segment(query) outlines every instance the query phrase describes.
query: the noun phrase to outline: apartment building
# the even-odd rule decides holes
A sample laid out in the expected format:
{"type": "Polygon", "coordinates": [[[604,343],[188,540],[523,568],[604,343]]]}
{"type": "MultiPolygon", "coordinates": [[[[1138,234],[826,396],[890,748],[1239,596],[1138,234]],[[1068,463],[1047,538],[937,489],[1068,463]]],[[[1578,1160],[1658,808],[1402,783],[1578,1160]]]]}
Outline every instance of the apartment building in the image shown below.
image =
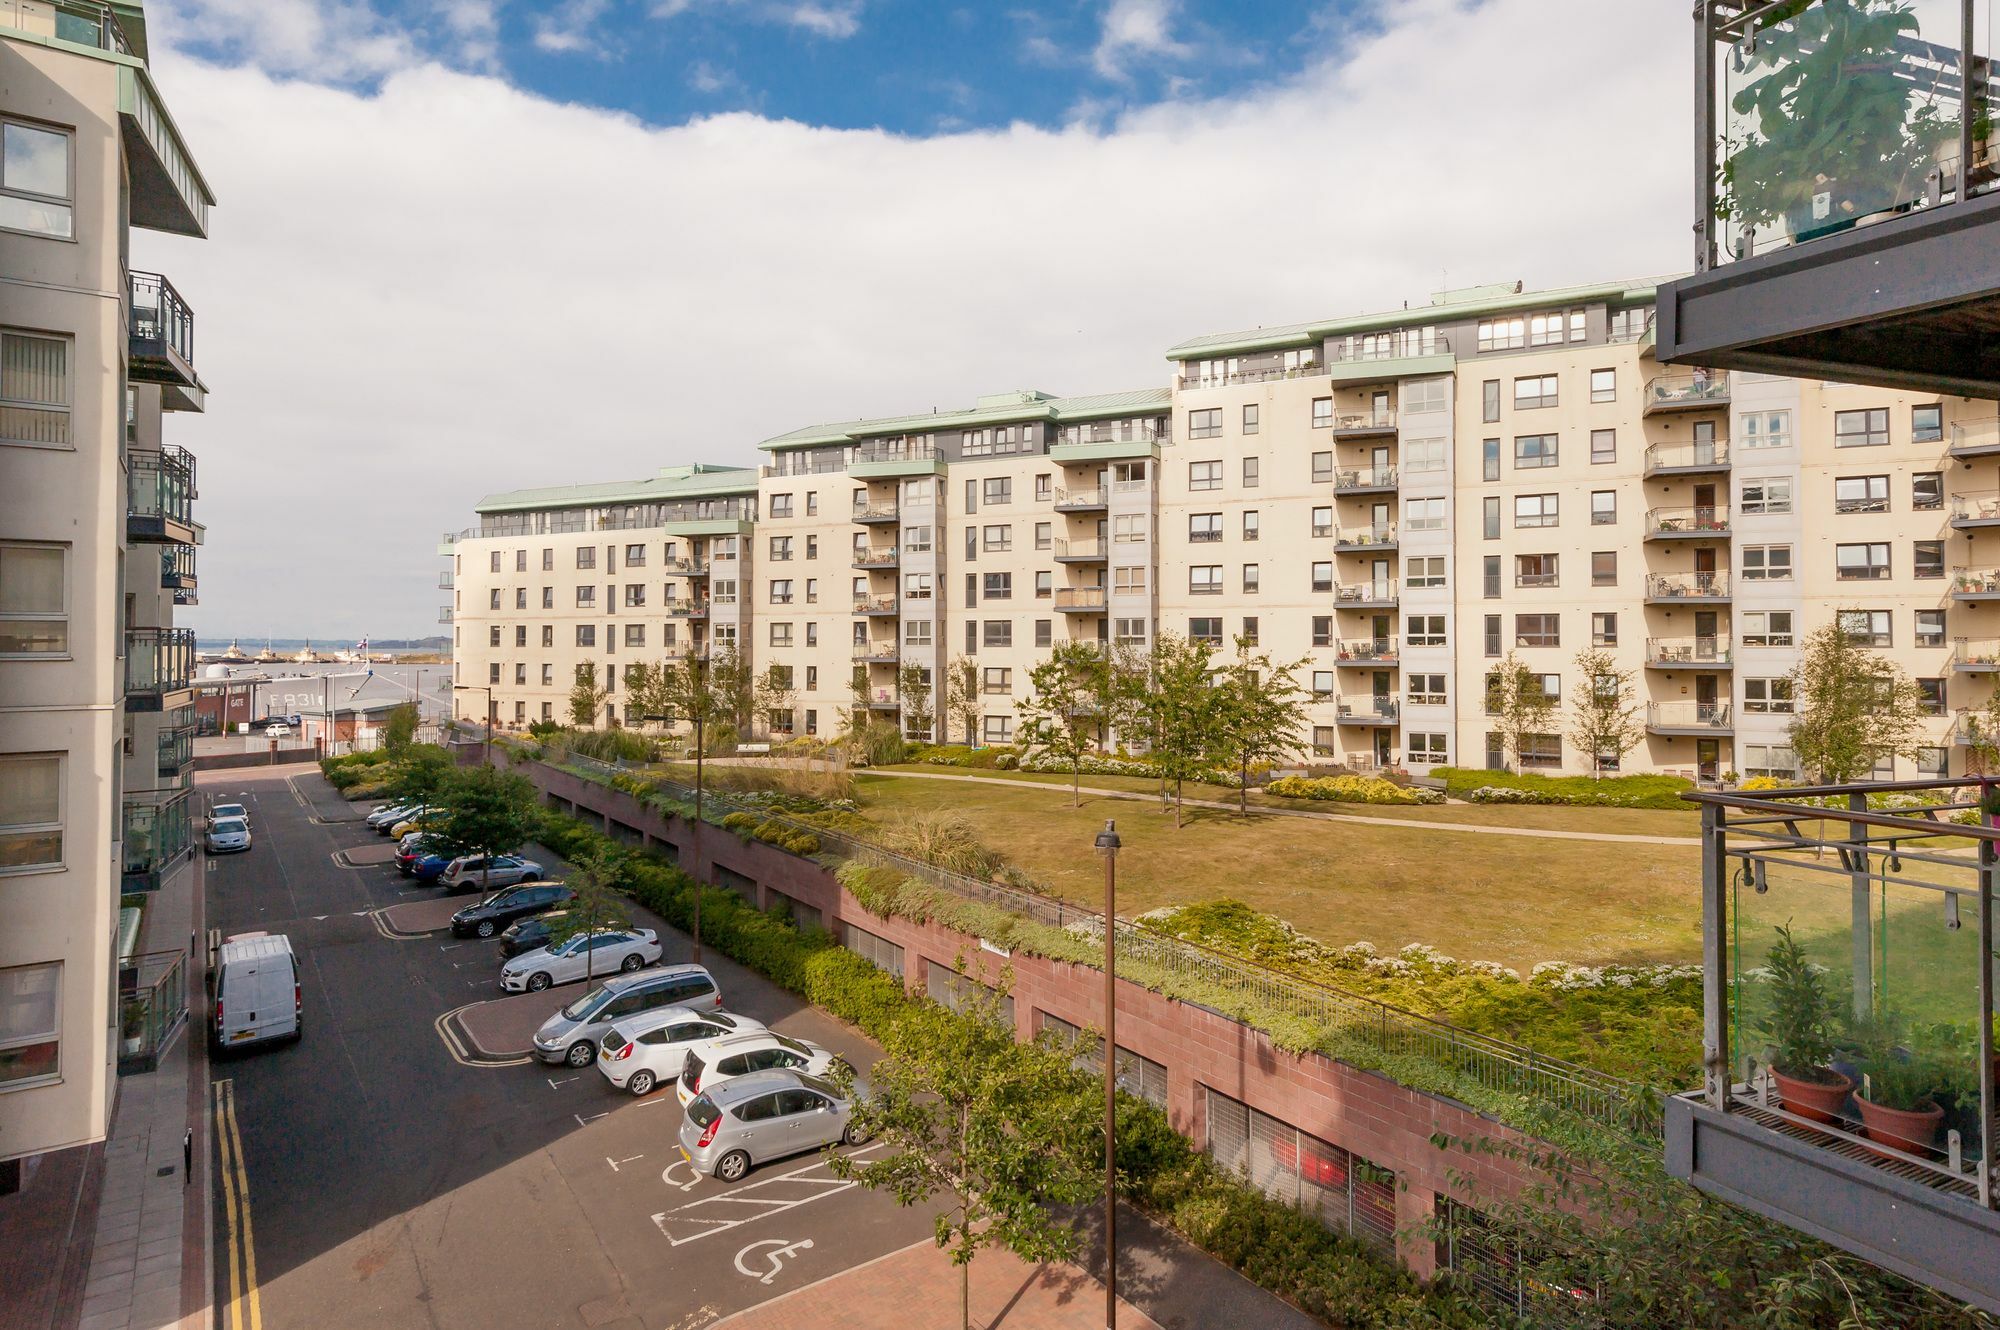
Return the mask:
{"type": "MultiPolygon", "coordinates": [[[[815,425],[762,442],[770,462],[738,479],[744,556],[738,643],[791,680],[794,703],[760,719],[774,734],[831,734],[855,705],[933,735],[946,664],[969,658],[982,687],[976,741],[1010,741],[1031,667],[1058,641],[1146,643],[1163,631],[1299,660],[1313,754],[1357,767],[1500,764],[1504,755],[1486,703],[1486,676],[1513,654],[1564,704],[1549,733],[1531,737],[1521,760],[1536,770],[1586,772],[1597,762],[1704,777],[1791,773],[1789,679],[1805,635],[1835,617],[1922,682],[1936,712],[1926,752],[1878,774],[1911,775],[1950,767],[1956,714],[1985,701],[2000,648],[2000,560],[1976,548],[1983,527],[2000,527],[2000,427],[1992,403],[1751,374],[1667,369],[1654,360],[1653,285],[1615,283],[1527,293],[1514,284],[1440,292],[1427,303],[1378,314],[1198,337],[1171,348],[1167,386],[1088,398],[1019,391],[981,398],[967,410],[815,425]],[[1577,654],[1598,649],[1632,677],[1646,737],[1621,759],[1579,751],[1560,715],[1588,688],[1577,654]],[[911,665],[931,681],[930,725],[913,716],[901,686],[911,665]]],[[[457,608],[461,683],[494,685],[502,723],[564,710],[569,656],[555,660],[553,693],[514,692],[549,656],[518,657],[543,622],[490,621],[497,605],[526,606],[515,590],[482,582],[457,608]]],[[[507,559],[502,528],[520,495],[482,501],[482,526],[453,546],[464,579],[507,559]]],[[[530,501],[570,523],[604,521],[589,488],[536,492],[530,501]]],[[[553,587],[554,605],[590,588],[553,587]]]]}
{"type": "Polygon", "coordinates": [[[197,597],[196,458],[176,441],[180,415],[203,411],[206,390],[194,367],[194,314],[167,277],[132,269],[128,227],[202,237],[213,198],[152,81],[140,7],[51,0],[0,2],[0,1163],[104,1138],[114,1100],[121,1036],[122,952],[151,940],[118,938],[121,893],[189,890],[193,633],[174,626],[174,610],[197,597]]]}

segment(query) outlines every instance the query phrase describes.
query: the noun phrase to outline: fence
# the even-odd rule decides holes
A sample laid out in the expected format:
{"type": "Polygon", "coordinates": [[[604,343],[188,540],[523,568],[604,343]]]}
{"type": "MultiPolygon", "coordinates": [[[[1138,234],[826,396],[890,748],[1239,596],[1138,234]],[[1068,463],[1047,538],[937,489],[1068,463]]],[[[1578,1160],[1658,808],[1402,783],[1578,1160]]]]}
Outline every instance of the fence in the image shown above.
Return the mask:
{"type": "Polygon", "coordinates": [[[140,953],[125,960],[120,972],[121,1040],[117,1068],[121,1075],[155,1070],[161,1055],[188,1017],[185,952],[140,953]]]}
{"type": "MultiPolygon", "coordinates": [[[[1661,1099],[1653,1089],[1430,1017],[1121,921],[1116,925],[1119,957],[1140,971],[1124,973],[1132,981],[1254,1025],[1259,1016],[1280,1016],[1311,1022],[1323,1032],[1322,1043],[1352,1042],[1391,1056],[1418,1056],[1492,1091],[1512,1095],[1610,1127],[1657,1137],[1661,1130],[1661,1099]]],[[[816,837],[824,849],[849,857],[888,865],[968,899],[993,905],[1039,923],[1101,935],[1102,914],[1058,898],[964,875],[851,836],[793,820],[762,805],[703,790],[704,816],[742,811],[816,837]]],[[[567,763],[604,776],[635,774],[636,770],[568,753],[567,763]]],[[[648,774],[645,778],[665,796],[692,804],[694,787],[648,774]]]]}

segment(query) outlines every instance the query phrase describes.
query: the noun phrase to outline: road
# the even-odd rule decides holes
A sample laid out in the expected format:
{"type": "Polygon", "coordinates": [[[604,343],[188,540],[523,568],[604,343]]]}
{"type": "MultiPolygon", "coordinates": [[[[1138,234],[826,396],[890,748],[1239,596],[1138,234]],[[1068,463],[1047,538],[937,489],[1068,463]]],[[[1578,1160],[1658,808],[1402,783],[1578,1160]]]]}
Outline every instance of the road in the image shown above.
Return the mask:
{"type": "MultiPolygon", "coordinates": [[[[443,934],[396,939],[377,929],[373,911],[437,893],[409,886],[388,866],[347,867],[334,858],[341,849],[382,844],[314,773],[203,772],[203,801],[236,798],[250,807],[256,846],[247,854],[208,862],[208,921],[227,933],[259,928],[288,933],[301,959],[305,1032],[298,1044],[226,1056],[211,1069],[222,1169],[215,1216],[218,1307],[226,1330],[401,1327],[696,1327],[927,1237],[928,1214],[831,1180],[815,1155],[763,1166],[733,1187],[691,1176],[673,1141],[682,1115],[669,1087],[641,1100],[613,1090],[594,1069],[468,1065],[453,1056],[433,1022],[443,1013],[499,993],[492,944],[455,941],[443,934]]],[[[708,956],[729,1007],[830,1047],[865,1069],[877,1051],[846,1028],[736,965],[708,956]]],[[[687,939],[666,932],[669,962],[688,959],[687,939]]]]}

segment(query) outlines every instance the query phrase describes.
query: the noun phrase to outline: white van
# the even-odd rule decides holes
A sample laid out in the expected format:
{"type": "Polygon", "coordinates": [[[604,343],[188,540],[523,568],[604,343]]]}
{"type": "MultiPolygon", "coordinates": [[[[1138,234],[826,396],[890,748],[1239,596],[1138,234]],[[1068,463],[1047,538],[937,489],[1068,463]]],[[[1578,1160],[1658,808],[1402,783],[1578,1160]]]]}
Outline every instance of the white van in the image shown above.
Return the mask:
{"type": "Polygon", "coordinates": [[[216,1049],[276,1039],[300,1037],[303,1032],[302,993],[296,960],[288,936],[263,932],[249,932],[228,937],[215,952],[211,1038],[216,1049]]]}

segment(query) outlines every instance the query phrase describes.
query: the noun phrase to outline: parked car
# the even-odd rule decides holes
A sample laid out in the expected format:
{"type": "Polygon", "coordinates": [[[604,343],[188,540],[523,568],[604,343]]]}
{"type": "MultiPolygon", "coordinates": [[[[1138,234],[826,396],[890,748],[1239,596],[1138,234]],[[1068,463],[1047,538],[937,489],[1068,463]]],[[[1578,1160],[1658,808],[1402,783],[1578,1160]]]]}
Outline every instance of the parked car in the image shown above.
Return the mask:
{"type": "Polygon", "coordinates": [[[694,1044],[721,1037],[765,1028],[761,1021],[720,1010],[701,1012],[675,1005],[618,1021],[600,1038],[597,1067],[613,1086],[626,1089],[638,1097],[650,1093],[660,1082],[678,1078],[687,1049],[694,1044]]]}
{"type": "Polygon", "coordinates": [[[249,812],[243,804],[231,802],[213,805],[209,812],[210,821],[232,818],[241,819],[247,825],[249,821],[249,812]]]}
{"type": "Polygon", "coordinates": [[[661,960],[664,950],[651,929],[635,928],[627,930],[601,930],[579,934],[556,944],[512,958],[503,964],[500,976],[502,987],[508,992],[542,991],[554,984],[573,982],[592,977],[637,970],[661,960]]]}
{"type": "Polygon", "coordinates": [[[830,1074],[838,1058],[821,1046],[767,1029],[728,1035],[688,1048],[675,1093],[684,1107],[700,1092],[739,1076],[766,1070],[790,1070],[817,1077],[830,1074]]]}
{"type": "Polygon", "coordinates": [[[207,852],[211,854],[229,853],[248,851],[251,847],[251,835],[247,822],[239,817],[224,817],[210,820],[205,835],[207,852]]]}
{"type": "Polygon", "coordinates": [[[789,1071],[763,1071],[735,1078],[695,1097],[689,1104],[678,1138],[683,1153],[696,1169],[727,1182],[739,1181],[755,1165],[837,1143],[864,1144],[866,1136],[852,1125],[853,1104],[826,1080],[789,1071]]]}
{"type": "Polygon", "coordinates": [[[407,875],[412,873],[417,863],[442,848],[437,838],[420,834],[405,837],[398,847],[395,861],[399,871],[407,875]]]}
{"type": "Polygon", "coordinates": [[[449,856],[441,853],[428,853],[416,861],[411,867],[408,874],[418,881],[433,882],[442,877],[454,860],[449,856]]]}
{"type": "Polygon", "coordinates": [[[558,883],[525,883],[496,891],[473,904],[460,909],[452,916],[451,927],[454,936],[492,937],[516,919],[543,912],[574,899],[574,891],[558,883]]]}
{"type": "Polygon", "coordinates": [[[406,836],[421,833],[427,829],[430,814],[427,810],[413,815],[391,825],[387,833],[390,837],[399,841],[406,836]]]}
{"type": "Polygon", "coordinates": [[[289,737],[292,731],[290,726],[284,722],[274,722],[267,725],[264,730],[264,735],[268,738],[280,738],[289,737]]]}
{"type": "Polygon", "coordinates": [[[721,1008],[722,999],[713,977],[700,965],[680,965],[652,971],[614,977],[550,1017],[535,1034],[532,1045],[536,1056],[546,1063],[565,1063],[578,1068],[588,1066],[597,1054],[597,1043],[615,1022],[674,1005],[712,1012],[721,1008]]]}
{"type": "Polygon", "coordinates": [[[502,960],[548,945],[552,933],[552,926],[567,915],[567,911],[557,909],[515,920],[499,934],[502,960]]]}
{"type": "Polygon", "coordinates": [[[215,952],[213,979],[213,1010],[210,1027],[212,1046],[218,1049],[250,1043],[303,1036],[302,987],[294,952],[287,936],[259,931],[230,936],[215,952]]]}
{"type": "Polygon", "coordinates": [[[538,879],[543,874],[540,864],[517,855],[492,856],[490,870],[486,856],[460,856],[452,861],[442,877],[440,884],[450,891],[474,890],[501,887],[538,879]]]}
{"type": "Polygon", "coordinates": [[[385,831],[396,822],[408,816],[422,805],[409,802],[397,802],[378,806],[365,816],[365,824],[379,831],[385,831]]]}

